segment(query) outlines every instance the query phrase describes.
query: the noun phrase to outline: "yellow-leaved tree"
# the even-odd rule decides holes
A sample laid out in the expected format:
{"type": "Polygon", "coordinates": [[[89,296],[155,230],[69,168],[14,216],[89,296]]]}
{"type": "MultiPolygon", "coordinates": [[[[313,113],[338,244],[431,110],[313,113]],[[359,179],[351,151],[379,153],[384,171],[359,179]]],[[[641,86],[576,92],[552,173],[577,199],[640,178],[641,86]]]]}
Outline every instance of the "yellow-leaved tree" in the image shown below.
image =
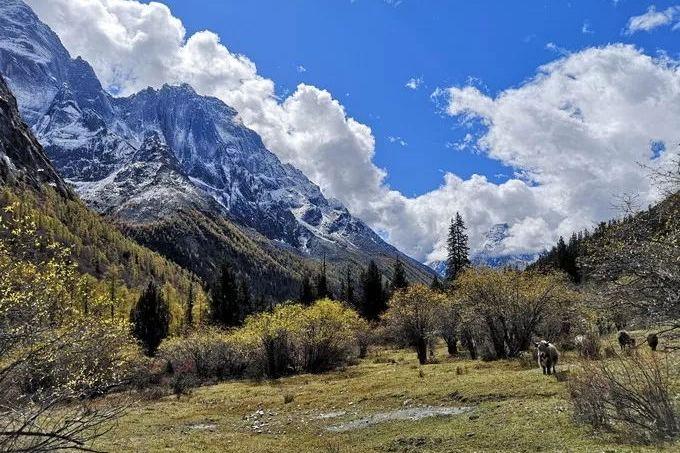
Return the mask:
{"type": "Polygon", "coordinates": [[[91,398],[128,382],[138,350],[130,338],[128,323],[106,315],[110,307],[105,289],[95,280],[79,273],[68,248],[44,238],[34,218],[22,212],[18,203],[3,207],[0,221],[0,451],[43,451],[64,448],[82,449],[108,429],[110,421],[120,413],[122,406],[110,406],[104,409],[92,406],[91,398]]]}

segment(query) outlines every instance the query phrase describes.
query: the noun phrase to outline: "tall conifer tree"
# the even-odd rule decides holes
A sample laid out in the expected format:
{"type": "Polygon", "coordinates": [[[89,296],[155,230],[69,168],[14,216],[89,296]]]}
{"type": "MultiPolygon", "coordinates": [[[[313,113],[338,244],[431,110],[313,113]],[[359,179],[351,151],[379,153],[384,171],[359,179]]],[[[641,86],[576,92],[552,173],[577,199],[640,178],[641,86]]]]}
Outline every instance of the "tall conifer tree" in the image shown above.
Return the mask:
{"type": "Polygon", "coordinates": [[[393,276],[391,282],[391,290],[394,291],[406,288],[409,284],[405,274],[404,266],[398,256],[396,260],[393,272],[393,276]]]}
{"type": "Polygon", "coordinates": [[[150,282],[148,286],[139,299],[137,303],[132,309],[130,315],[133,336],[139,340],[143,347],[145,353],[149,356],[154,356],[161,342],[169,334],[170,314],[169,305],[154,282],[150,282]]]}
{"type": "Polygon", "coordinates": [[[386,299],[382,281],[382,277],[378,268],[375,262],[371,261],[366,271],[363,276],[362,283],[362,295],[361,312],[366,319],[373,320],[377,320],[381,314],[386,310],[386,299]]]}
{"type": "Polygon", "coordinates": [[[439,279],[437,275],[435,275],[430,285],[430,288],[436,291],[441,291],[444,289],[443,285],[439,279]]]}
{"type": "Polygon", "coordinates": [[[238,325],[240,318],[240,314],[238,304],[238,289],[236,280],[228,265],[226,263],[222,265],[220,275],[214,287],[211,302],[211,316],[214,323],[227,327],[232,327],[238,325]]]}
{"type": "Polygon", "coordinates": [[[311,283],[309,275],[305,274],[302,281],[301,285],[300,300],[303,305],[308,306],[314,302],[316,298],[314,293],[314,289],[311,283]]]}
{"type": "Polygon", "coordinates": [[[324,255],[321,273],[317,275],[316,282],[316,296],[318,299],[333,298],[329,290],[327,277],[326,260],[325,255],[324,255]]]}
{"type": "Polygon", "coordinates": [[[345,300],[349,306],[355,306],[354,285],[352,278],[351,269],[349,264],[346,269],[345,282],[345,287],[346,291],[345,296],[345,300]]]}
{"type": "Polygon", "coordinates": [[[461,215],[457,211],[455,218],[451,220],[449,231],[449,235],[447,243],[448,251],[446,274],[445,280],[447,284],[453,283],[466,267],[470,266],[469,253],[468,238],[465,225],[461,215]]]}
{"type": "Polygon", "coordinates": [[[243,321],[248,316],[254,312],[252,304],[252,299],[249,286],[247,280],[243,278],[240,283],[238,295],[238,301],[240,317],[240,321],[243,321]]]}

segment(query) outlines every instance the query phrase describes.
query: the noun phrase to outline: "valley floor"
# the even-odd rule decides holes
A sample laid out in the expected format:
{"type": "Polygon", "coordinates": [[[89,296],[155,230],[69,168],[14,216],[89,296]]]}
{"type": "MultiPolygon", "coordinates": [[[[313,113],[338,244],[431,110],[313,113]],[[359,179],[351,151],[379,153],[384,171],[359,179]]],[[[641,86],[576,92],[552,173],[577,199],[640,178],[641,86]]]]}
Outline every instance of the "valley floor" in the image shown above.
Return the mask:
{"type": "MultiPolygon", "coordinates": [[[[112,432],[95,447],[111,451],[155,452],[159,451],[318,452],[503,451],[639,451],[680,450],[678,443],[652,447],[623,442],[612,434],[598,433],[572,422],[565,384],[544,376],[538,368],[526,369],[517,362],[486,362],[448,359],[443,349],[438,351],[441,363],[418,367],[414,352],[397,350],[379,350],[349,369],[320,375],[301,375],[274,381],[251,382],[235,381],[196,389],[191,396],[176,397],[170,396],[157,401],[137,403],[112,432]]],[[[561,370],[575,363],[575,356],[567,354],[561,370]]]]}

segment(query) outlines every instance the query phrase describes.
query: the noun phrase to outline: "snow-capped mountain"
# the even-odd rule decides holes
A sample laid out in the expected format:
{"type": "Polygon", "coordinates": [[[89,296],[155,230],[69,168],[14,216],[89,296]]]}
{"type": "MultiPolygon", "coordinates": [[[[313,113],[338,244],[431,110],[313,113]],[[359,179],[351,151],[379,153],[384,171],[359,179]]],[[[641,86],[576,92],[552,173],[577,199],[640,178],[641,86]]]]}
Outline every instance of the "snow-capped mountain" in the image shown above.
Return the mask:
{"type": "Polygon", "coordinates": [[[479,250],[472,254],[471,260],[474,265],[480,265],[492,267],[512,267],[522,269],[533,262],[538,258],[538,254],[517,254],[505,252],[504,241],[508,238],[510,226],[506,223],[500,223],[492,226],[487,233],[484,234],[479,250]]]}
{"type": "MultiPolygon", "coordinates": [[[[509,232],[510,226],[506,223],[500,223],[492,226],[483,236],[479,249],[471,254],[470,261],[475,266],[486,266],[495,268],[508,267],[523,269],[538,259],[539,254],[519,254],[507,253],[503,243],[509,236],[509,232]]],[[[444,276],[446,272],[446,261],[441,260],[428,263],[431,268],[441,276],[444,276]]]]}
{"type": "Polygon", "coordinates": [[[104,90],[89,64],[80,58],[72,59],[55,34],[21,0],[3,0],[0,6],[0,70],[16,95],[22,113],[59,171],[92,208],[130,226],[143,226],[162,221],[174,212],[198,210],[214,218],[220,216],[255,231],[284,248],[306,256],[364,264],[373,257],[386,263],[398,256],[405,262],[411,279],[429,281],[431,271],[423,265],[405,256],[385,242],[362,221],[352,216],[340,202],[329,199],[299,170],[282,162],[264,146],[260,137],[240,122],[236,111],[218,99],[199,95],[188,85],[149,88],[127,98],[114,98],[104,90]]]}

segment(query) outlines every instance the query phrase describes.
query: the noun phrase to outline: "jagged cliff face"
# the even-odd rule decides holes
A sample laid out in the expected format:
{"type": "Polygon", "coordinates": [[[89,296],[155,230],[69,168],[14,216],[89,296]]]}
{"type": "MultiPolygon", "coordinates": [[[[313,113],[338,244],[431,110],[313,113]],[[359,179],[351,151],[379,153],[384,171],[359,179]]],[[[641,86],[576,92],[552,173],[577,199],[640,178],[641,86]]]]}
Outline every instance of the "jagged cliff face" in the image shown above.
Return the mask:
{"type": "Polygon", "coordinates": [[[407,273],[412,280],[430,281],[431,270],[405,256],[384,241],[360,220],[355,218],[339,202],[326,199],[318,187],[292,166],[284,164],[264,146],[259,136],[241,124],[236,111],[218,99],[198,95],[189,85],[165,86],[157,90],[150,88],[127,98],[112,98],[102,87],[91,67],[80,58],[72,59],[55,34],[37,19],[31,10],[19,0],[6,0],[0,6],[0,70],[17,96],[20,110],[60,172],[93,209],[112,216],[129,226],[146,226],[166,219],[174,213],[200,212],[214,220],[227,219],[262,235],[287,250],[309,257],[326,256],[331,262],[364,265],[372,258],[382,261],[384,269],[398,254],[407,266],[407,273]]]}
{"type": "Polygon", "coordinates": [[[44,183],[53,187],[60,193],[71,198],[72,194],[47,157],[40,145],[35,139],[21,117],[14,97],[2,77],[0,75],[0,184],[26,184],[39,191],[44,183]]]}

